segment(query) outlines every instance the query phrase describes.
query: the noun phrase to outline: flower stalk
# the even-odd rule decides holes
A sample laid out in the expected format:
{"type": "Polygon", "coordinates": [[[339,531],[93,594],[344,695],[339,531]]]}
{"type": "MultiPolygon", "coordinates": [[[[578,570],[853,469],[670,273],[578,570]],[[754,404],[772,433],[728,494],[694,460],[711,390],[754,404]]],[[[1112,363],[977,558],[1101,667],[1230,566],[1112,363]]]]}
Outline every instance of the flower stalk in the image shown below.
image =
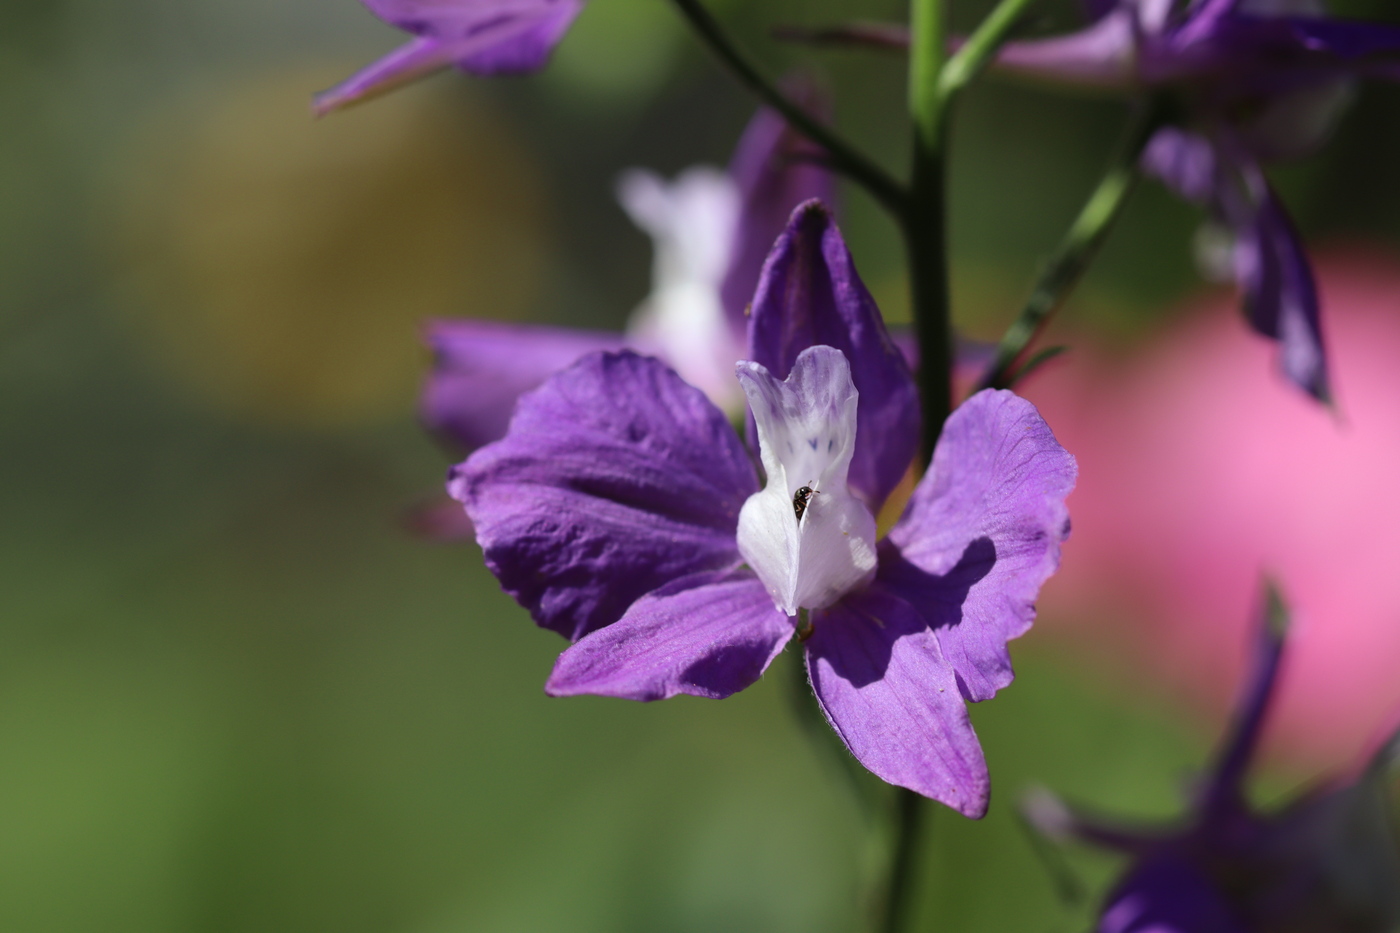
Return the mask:
{"type": "Polygon", "coordinates": [[[941,76],[945,60],[942,0],[916,0],[911,4],[908,100],[914,140],[909,195],[901,218],[908,256],[912,308],[920,347],[920,384],[923,418],[921,461],[929,464],[943,424],[952,408],[951,384],[952,344],[947,263],[944,122],[947,98],[943,92],[941,76]]]}
{"type": "Polygon", "coordinates": [[[1055,253],[1042,271],[1029,298],[1016,318],[1003,334],[995,356],[974,391],[986,388],[1009,388],[1044,359],[1038,359],[1019,367],[1017,363],[1056,310],[1064,303],[1099,250],[1141,176],[1139,164],[1143,150],[1161,123],[1160,107],[1150,106],[1141,110],[1133,119],[1108,169],[1084,205],[1055,253]]]}

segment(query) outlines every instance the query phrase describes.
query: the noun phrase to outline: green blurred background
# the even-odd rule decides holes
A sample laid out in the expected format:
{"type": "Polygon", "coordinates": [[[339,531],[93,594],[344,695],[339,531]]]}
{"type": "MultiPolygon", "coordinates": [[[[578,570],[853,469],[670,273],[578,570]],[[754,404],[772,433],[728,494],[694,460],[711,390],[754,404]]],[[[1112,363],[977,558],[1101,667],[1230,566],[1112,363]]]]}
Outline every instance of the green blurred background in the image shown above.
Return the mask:
{"type": "MultiPolygon", "coordinates": [[[[352,0],[8,0],[0,6],[0,738],[0,931],[816,931],[852,929],[878,860],[866,817],[831,762],[809,746],[789,710],[788,657],[758,686],[725,703],[545,699],[540,688],[560,643],[500,594],[472,546],[425,545],[404,531],[404,514],[434,494],[449,459],[415,426],[414,394],[427,359],[416,340],[421,318],[460,314],[617,327],[646,291],[650,248],[612,201],[613,178],[630,164],[672,173],[696,161],[723,164],[752,106],[696,48],[662,0],[592,0],[544,75],[486,83],[451,74],[316,123],[307,98],[401,40],[352,0]]],[[[1184,717],[1167,697],[1121,696],[1096,667],[1033,634],[1017,645],[1018,683],[975,713],[997,788],[991,815],[979,825],[939,812],[923,867],[927,929],[1047,932],[1077,929],[1089,900],[1065,898],[1012,818],[1011,801],[1035,781],[1106,807],[1167,814],[1217,725],[1184,717]]],[[[967,333],[994,337],[1096,176],[1123,115],[1119,104],[990,85],[975,90],[959,113],[952,182],[957,314],[967,333]]],[[[1400,238],[1400,94],[1368,87],[1328,153],[1277,175],[1308,236],[1400,238]]],[[[1156,187],[1145,185],[1070,312],[1111,340],[1140,340],[1197,281],[1188,246],[1198,217],[1156,187]]],[[[804,59],[834,88],[839,123],[894,168],[903,161],[902,66],[896,57],[835,52],[799,54],[765,40],[768,25],[901,16],[899,3],[729,2],[717,8],[775,72],[804,59]]],[[[844,201],[844,224],[863,272],[893,318],[903,314],[901,252],[891,225],[853,190],[844,201]]],[[[1095,891],[1113,863],[1076,854],[1069,867],[1095,891]]],[[[1378,0],[1345,11],[1393,17],[1378,0]]]]}

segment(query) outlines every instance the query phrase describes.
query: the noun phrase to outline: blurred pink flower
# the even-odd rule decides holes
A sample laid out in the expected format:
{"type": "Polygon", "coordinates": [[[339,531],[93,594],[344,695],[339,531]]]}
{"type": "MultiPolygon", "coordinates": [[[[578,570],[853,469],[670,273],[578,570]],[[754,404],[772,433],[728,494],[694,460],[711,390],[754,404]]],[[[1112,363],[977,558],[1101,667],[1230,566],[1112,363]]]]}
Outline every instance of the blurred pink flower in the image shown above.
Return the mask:
{"type": "Polygon", "coordinates": [[[1320,286],[1331,314],[1338,411],[1307,404],[1262,365],[1271,351],[1267,341],[1236,327],[1226,293],[1214,293],[1142,350],[1111,361],[1086,349],[1079,360],[1049,373],[1028,392],[1081,463],[1081,483],[1071,503],[1076,521],[1063,571],[1042,601],[1047,627],[1069,637],[1136,653],[1134,670],[1144,670],[1168,688],[1222,712],[1242,668],[1248,639],[1245,628],[1262,572],[1274,576],[1290,594],[1296,608],[1296,639],[1283,682],[1270,742],[1272,752],[1296,765],[1315,767],[1351,761],[1400,704],[1400,259],[1360,249],[1326,254],[1318,264],[1320,286]]]}

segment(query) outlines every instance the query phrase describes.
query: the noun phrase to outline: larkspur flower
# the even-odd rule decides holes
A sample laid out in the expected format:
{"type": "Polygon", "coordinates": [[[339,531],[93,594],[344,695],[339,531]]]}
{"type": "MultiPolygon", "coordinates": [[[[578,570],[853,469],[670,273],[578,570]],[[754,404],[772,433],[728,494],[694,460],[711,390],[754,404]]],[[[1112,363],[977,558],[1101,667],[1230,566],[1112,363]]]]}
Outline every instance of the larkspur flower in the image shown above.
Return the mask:
{"type": "Polygon", "coordinates": [[[394,89],[449,66],[483,76],[527,72],[541,68],[584,5],[584,0],[363,0],[374,16],[415,36],[412,40],[339,84],[314,96],[313,111],[321,115],[394,89]]]}
{"type": "Polygon", "coordinates": [[[918,397],[906,361],[893,344],[828,212],[814,201],[799,208],[765,264],[749,325],[749,356],[737,369],[752,413],[748,432],[767,479],[761,486],[753,457],[720,410],[661,361],[627,352],[590,354],[520,399],[506,437],[479,450],[449,474],[449,491],[469,512],[489,568],[538,623],[575,642],[561,654],[545,687],[551,695],[598,694],[646,701],[687,694],[721,699],[751,685],[795,636],[803,637],[810,683],[827,718],[855,757],[874,773],[975,817],[986,811],[987,769],[964,702],[989,699],[1013,678],[1006,642],[1029,629],[1039,586],[1055,570],[1069,522],[1063,500],[1074,483],[1075,465],[1031,405],[1010,392],[985,391],[968,400],[949,417],[930,468],[889,536],[877,541],[875,515],[910,464],[918,443],[918,397]]]}
{"type": "MultiPolygon", "coordinates": [[[[743,354],[747,304],[754,292],[764,258],[795,206],[811,198],[830,199],[834,187],[830,173],[810,160],[811,146],[787,128],[777,113],[761,109],[746,127],[726,173],[700,167],[689,170],[670,183],[639,169],[625,174],[619,187],[620,200],[636,223],[654,237],[653,289],[634,314],[625,333],[457,319],[431,322],[425,336],[435,355],[435,366],[422,394],[421,411],[425,423],[468,451],[503,435],[518,396],[591,351],[631,348],[662,358],[729,412],[742,412],[743,396],[732,367],[743,354]]],[[[809,103],[818,103],[810,92],[803,92],[809,103]]]]}
{"type": "Polygon", "coordinates": [[[1045,791],[1028,798],[1025,809],[1032,823],[1055,837],[1074,837],[1133,856],[1132,865],[1107,896],[1098,924],[1098,933],[1388,933],[1400,923],[1400,840],[1391,798],[1392,767],[1400,756],[1400,732],[1383,744],[1359,772],[1316,786],[1273,812],[1261,813],[1248,803],[1244,782],[1269,708],[1283,656],[1286,622],[1283,606],[1271,589],[1257,632],[1253,671],[1236,713],[1233,728],[1211,772],[1198,788],[1194,807],[1184,823],[1155,830],[1131,829],[1075,812],[1045,791]]]}
{"type": "Polygon", "coordinates": [[[1173,119],[1150,139],[1142,157],[1142,167],[1184,198],[1205,206],[1214,219],[1209,232],[1226,234],[1202,240],[1207,264],[1239,283],[1251,328],[1280,344],[1280,368],[1289,380],[1321,401],[1331,398],[1317,294],[1308,258],[1294,226],[1263,172],[1262,163],[1309,153],[1328,137],[1359,77],[1400,78],[1400,26],[1327,17],[1319,0],[1099,0],[1092,5],[1099,18],[1084,30],[1067,36],[1010,43],[998,54],[997,67],[1028,76],[1093,88],[1157,94],[1171,100],[1173,119]]]}

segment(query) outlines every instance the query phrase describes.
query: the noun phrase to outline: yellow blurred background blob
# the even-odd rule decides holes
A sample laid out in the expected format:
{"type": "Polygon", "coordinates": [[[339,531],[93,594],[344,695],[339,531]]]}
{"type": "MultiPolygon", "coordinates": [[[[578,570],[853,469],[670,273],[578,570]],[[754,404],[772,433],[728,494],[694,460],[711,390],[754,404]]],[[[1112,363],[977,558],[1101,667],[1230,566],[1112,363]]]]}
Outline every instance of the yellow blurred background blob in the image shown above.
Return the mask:
{"type": "Polygon", "coordinates": [[[375,421],[410,407],[426,359],[417,341],[419,321],[428,316],[463,315],[509,318],[522,316],[533,302],[546,260],[544,208],[538,169],[509,128],[461,86],[422,85],[318,122],[309,115],[309,94],[347,71],[340,65],[324,70],[297,70],[244,81],[158,116],[136,132],[114,175],[110,215],[101,227],[115,261],[114,284],[124,305],[171,374],[201,398],[238,416],[295,427],[343,426],[375,421]]]}

